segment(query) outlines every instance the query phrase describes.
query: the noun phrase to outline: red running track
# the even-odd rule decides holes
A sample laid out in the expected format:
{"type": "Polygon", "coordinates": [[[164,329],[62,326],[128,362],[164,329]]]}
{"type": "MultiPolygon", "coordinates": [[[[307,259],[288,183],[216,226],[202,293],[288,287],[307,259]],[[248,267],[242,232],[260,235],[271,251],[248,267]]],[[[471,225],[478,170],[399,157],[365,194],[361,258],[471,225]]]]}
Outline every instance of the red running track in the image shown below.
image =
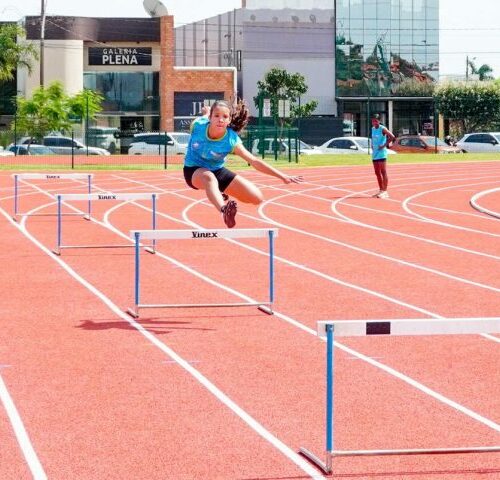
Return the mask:
{"type": "MultiPolygon", "coordinates": [[[[374,175],[369,167],[304,169],[305,184],[287,187],[255,172],[242,173],[263,187],[267,201],[259,208],[240,205],[238,227],[280,227],[276,248],[276,315],[269,317],[252,308],[149,310],[135,323],[122,312],[133,303],[133,249],[67,249],[58,259],[48,253],[56,244],[55,216],[29,216],[16,225],[7,218],[13,209],[11,178],[5,173],[0,176],[2,283],[2,327],[0,335],[0,375],[16,412],[2,396],[0,478],[159,479],[258,479],[311,478],[317,471],[296,453],[302,445],[322,456],[324,449],[324,344],[313,335],[317,319],[474,317],[499,316],[500,308],[500,223],[472,209],[468,203],[473,194],[499,185],[500,162],[478,164],[390,165],[390,201],[366,197],[374,191],[374,175]]],[[[336,446],[341,449],[410,448],[500,445],[499,335],[472,336],[369,338],[341,339],[336,366],[336,446]]],[[[161,242],[158,255],[142,255],[144,302],[238,301],[242,298],[266,298],[267,249],[265,240],[245,240],[234,242],[161,242]]],[[[491,479],[500,477],[500,454],[483,454],[405,457],[344,458],[335,460],[335,478],[491,479]]],[[[222,227],[221,220],[200,193],[186,188],[179,172],[96,172],[94,187],[107,191],[160,193],[158,228],[222,227]]],[[[94,204],[95,223],[76,217],[63,217],[64,238],[67,243],[124,243],[117,233],[150,226],[149,201],[137,205],[102,202],[94,204]]],[[[51,214],[56,210],[49,192],[81,193],[86,186],[70,180],[21,187],[23,210],[51,214]]]]}

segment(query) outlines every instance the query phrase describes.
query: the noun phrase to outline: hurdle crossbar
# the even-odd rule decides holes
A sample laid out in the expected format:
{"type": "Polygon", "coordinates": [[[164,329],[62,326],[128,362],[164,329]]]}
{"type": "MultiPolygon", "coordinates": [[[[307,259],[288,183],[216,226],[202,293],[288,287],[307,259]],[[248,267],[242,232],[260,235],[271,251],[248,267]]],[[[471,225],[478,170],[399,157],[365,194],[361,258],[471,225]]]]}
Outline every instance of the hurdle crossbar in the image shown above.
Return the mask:
{"type": "Polygon", "coordinates": [[[393,320],[333,321],[318,321],[317,326],[317,333],[320,338],[326,339],[326,430],[326,458],[325,463],[306,448],[300,448],[299,452],[326,474],[332,473],[332,465],[334,457],[359,456],[415,455],[430,454],[460,454],[494,452],[500,452],[500,445],[494,446],[481,446],[446,448],[401,449],[371,450],[334,450],[334,336],[348,337],[352,336],[393,335],[397,336],[461,334],[500,333],[500,317],[492,318],[402,319],[393,320]]]}
{"type": "MultiPolygon", "coordinates": [[[[87,180],[87,190],[89,195],[91,194],[93,174],[77,173],[57,173],[53,174],[51,173],[47,174],[39,173],[24,173],[20,174],[13,174],[14,182],[14,207],[13,220],[17,221],[18,217],[23,216],[38,216],[57,215],[55,214],[31,214],[19,212],[19,205],[20,201],[19,196],[19,181],[32,180],[57,180],[61,179],[82,180],[87,180]]],[[[87,215],[90,217],[91,209],[91,204],[89,199],[87,215]]],[[[74,213],[65,213],[65,215],[81,215],[74,213]]],[[[54,195],[49,194],[53,199],[54,195]]],[[[26,182],[27,185],[34,186],[26,182]]]]}
{"type": "MultiPolygon", "coordinates": [[[[122,193],[102,192],[104,193],[74,194],[60,194],[56,195],[57,205],[57,242],[56,246],[53,250],[54,254],[61,255],[61,249],[107,248],[134,248],[133,242],[126,244],[69,245],[63,245],[62,240],[62,206],[64,202],[77,201],[88,201],[89,204],[96,201],[107,201],[114,200],[127,202],[141,200],[151,200],[152,204],[152,231],[156,230],[156,204],[158,193],[122,193]]],[[[155,253],[155,239],[152,244],[144,247],[148,252],[155,253]]],[[[89,209],[89,220],[91,219],[90,214],[90,206],[89,209]]]]}
{"type": "Polygon", "coordinates": [[[271,315],[273,312],[272,307],[274,300],[274,240],[278,234],[278,229],[216,229],[212,230],[135,230],[130,232],[130,236],[135,240],[135,264],[134,287],[134,307],[127,309],[127,313],[135,318],[139,317],[140,309],[149,308],[198,308],[221,307],[240,307],[257,306],[259,310],[271,315]],[[142,240],[150,240],[155,241],[160,240],[215,239],[219,238],[223,239],[246,238],[265,238],[266,236],[269,240],[269,300],[260,302],[207,303],[194,304],[178,303],[177,304],[153,303],[148,304],[140,302],[140,249],[142,240]]]}

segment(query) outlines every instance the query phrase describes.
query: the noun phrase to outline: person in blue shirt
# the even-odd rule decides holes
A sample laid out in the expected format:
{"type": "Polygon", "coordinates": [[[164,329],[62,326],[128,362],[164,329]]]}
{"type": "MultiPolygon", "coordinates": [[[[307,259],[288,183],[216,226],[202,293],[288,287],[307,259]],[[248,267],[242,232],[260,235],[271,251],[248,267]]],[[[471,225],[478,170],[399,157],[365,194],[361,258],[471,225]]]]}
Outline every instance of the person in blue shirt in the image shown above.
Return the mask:
{"type": "Polygon", "coordinates": [[[395,137],[385,126],[380,123],[380,118],[378,114],[375,114],[372,118],[372,129],[371,133],[372,145],[372,160],[380,191],[373,196],[380,198],[388,198],[389,196],[387,191],[388,183],[388,179],[386,166],[387,160],[387,150],[395,139],[395,137]]]}
{"type": "Polygon", "coordinates": [[[248,123],[249,112],[244,102],[240,101],[234,108],[227,101],[217,100],[208,111],[201,112],[205,114],[193,122],[191,129],[191,135],[186,154],[183,169],[185,181],[190,188],[205,190],[208,199],[222,215],[224,222],[229,229],[236,225],[237,202],[229,199],[229,195],[242,202],[257,205],[263,201],[263,195],[260,189],[250,181],[226,168],[225,164],[227,155],[232,153],[239,156],[258,171],[281,179],[285,184],[302,182],[303,178],[299,176],[291,176],[282,173],[262,160],[257,158],[244,147],[238,134],[248,123]]]}

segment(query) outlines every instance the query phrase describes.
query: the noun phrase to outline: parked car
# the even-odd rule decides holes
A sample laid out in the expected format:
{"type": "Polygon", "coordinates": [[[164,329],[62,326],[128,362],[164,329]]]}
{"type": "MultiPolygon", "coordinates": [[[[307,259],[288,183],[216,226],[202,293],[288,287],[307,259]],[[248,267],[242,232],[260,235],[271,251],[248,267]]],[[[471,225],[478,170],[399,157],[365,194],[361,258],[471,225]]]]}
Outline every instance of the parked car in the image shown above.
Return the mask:
{"type": "MultiPolygon", "coordinates": [[[[72,139],[71,137],[67,137],[56,135],[50,135],[44,137],[40,143],[48,147],[52,150],[52,154],[58,154],[71,155],[72,153],[80,155],[86,155],[88,150],[88,155],[111,155],[108,151],[102,148],[93,147],[87,146],[77,140],[72,139]]],[[[22,137],[17,143],[17,145],[25,145],[31,142],[38,143],[35,139],[28,137],[22,137]]]]}
{"type": "Polygon", "coordinates": [[[54,155],[54,151],[44,145],[32,144],[30,145],[22,145],[10,146],[9,149],[12,155],[54,155]]]}
{"type": "Polygon", "coordinates": [[[457,147],[466,152],[476,153],[487,152],[500,152],[500,132],[489,132],[485,133],[471,133],[466,135],[456,143],[457,147]]]}
{"type": "Polygon", "coordinates": [[[189,133],[181,132],[168,132],[164,133],[141,133],[135,134],[128,151],[129,155],[160,155],[165,154],[165,144],[167,153],[173,155],[186,153],[190,137],[189,133]]]}
{"type": "Polygon", "coordinates": [[[462,149],[454,146],[450,146],[440,139],[433,136],[405,135],[400,137],[396,138],[395,142],[391,145],[391,149],[400,153],[434,153],[437,146],[437,152],[442,154],[455,153],[461,153],[462,149]]]}
{"type": "MultiPolygon", "coordinates": [[[[371,143],[369,137],[360,137],[350,136],[348,137],[339,137],[330,139],[317,148],[323,153],[334,154],[371,154],[371,143]]],[[[387,154],[395,154],[395,152],[389,149],[387,154]]]]}
{"type": "Polygon", "coordinates": [[[2,146],[0,146],[0,156],[14,156],[14,153],[11,151],[7,149],[7,150],[2,146]]]}
{"type": "MultiPolygon", "coordinates": [[[[289,143],[288,139],[276,140],[273,138],[266,138],[262,139],[264,147],[264,154],[273,155],[276,149],[279,155],[288,155],[289,144],[292,147],[292,154],[295,154],[295,139],[291,139],[289,143]]],[[[300,155],[312,155],[321,154],[322,152],[316,148],[309,145],[299,139],[298,144],[300,155]]],[[[255,155],[262,155],[261,139],[258,138],[253,140],[251,151],[255,155]]]]}
{"type": "Polygon", "coordinates": [[[111,127],[104,127],[97,126],[93,127],[89,127],[87,133],[86,140],[89,146],[97,147],[102,148],[108,151],[112,154],[120,149],[120,142],[119,129],[111,127]]]}

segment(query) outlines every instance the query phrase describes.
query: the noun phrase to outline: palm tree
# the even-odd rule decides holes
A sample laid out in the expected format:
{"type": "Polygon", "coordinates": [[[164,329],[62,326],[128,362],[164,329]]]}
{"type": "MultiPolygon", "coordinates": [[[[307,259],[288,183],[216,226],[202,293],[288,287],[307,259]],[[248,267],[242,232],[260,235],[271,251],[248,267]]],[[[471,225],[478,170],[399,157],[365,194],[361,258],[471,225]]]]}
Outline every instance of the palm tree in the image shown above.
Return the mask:
{"type": "Polygon", "coordinates": [[[495,78],[490,74],[494,71],[493,70],[488,64],[484,64],[480,67],[478,68],[477,69],[475,64],[472,60],[468,59],[467,61],[470,68],[473,75],[478,75],[479,80],[482,81],[488,80],[492,80],[495,78]]]}
{"type": "Polygon", "coordinates": [[[14,24],[5,24],[0,26],[0,82],[9,81],[14,79],[16,69],[20,66],[26,67],[31,74],[32,68],[32,61],[38,58],[38,53],[34,45],[25,43],[18,43],[17,40],[25,38],[25,31],[20,25],[14,24]]]}

